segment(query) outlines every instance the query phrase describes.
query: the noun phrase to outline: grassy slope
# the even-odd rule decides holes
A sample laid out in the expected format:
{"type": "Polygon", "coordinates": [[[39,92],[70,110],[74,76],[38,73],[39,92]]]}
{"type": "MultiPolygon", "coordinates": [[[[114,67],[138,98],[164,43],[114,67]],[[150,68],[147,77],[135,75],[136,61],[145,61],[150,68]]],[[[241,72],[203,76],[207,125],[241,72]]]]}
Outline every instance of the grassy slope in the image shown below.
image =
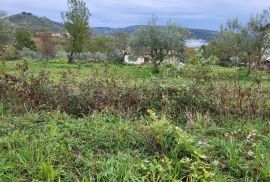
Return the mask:
{"type": "MultiPolygon", "coordinates": [[[[124,118],[108,114],[104,115],[97,114],[81,119],[72,118],[55,110],[55,113],[29,113],[23,116],[12,116],[6,113],[0,117],[0,175],[0,181],[22,181],[26,180],[43,181],[54,181],[60,179],[64,181],[81,181],[85,180],[108,181],[170,181],[187,176],[191,173],[202,176],[202,169],[207,170],[214,181],[270,181],[270,126],[270,121],[258,119],[248,121],[244,120],[227,118],[212,118],[206,115],[195,114],[193,124],[186,121],[170,121],[166,119],[152,117],[132,118],[124,118]],[[181,141],[170,143],[175,138],[177,127],[180,128],[181,141]],[[198,161],[196,158],[198,151],[207,157],[198,161]],[[179,160],[185,157],[193,158],[191,162],[179,160]],[[180,159],[175,152],[184,154],[180,159]],[[193,141],[188,140],[193,137],[193,141]]],[[[161,77],[166,74],[167,67],[158,75],[152,75],[150,66],[109,65],[108,71],[123,79],[127,76],[137,82],[144,81],[150,81],[153,76],[161,77]]],[[[70,68],[75,71],[79,65],[70,65],[63,63],[52,63],[46,64],[39,62],[34,62],[29,65],[29,69],[35,73],[44,68],[52,73],[56,81],[60,72],[70,68]]],[[[92,75],[96,71],[102,73],[107,68],[102,64],[90,64],[81,66],[81,72],[78,78],[80,80],[92,75]]],[[[223,75],[224,79],[219,80],[220,84],[225,84],[229,81],[226,76],[236,71],[232,68],[214,67],[214,72],[219,75],[223,75]]],[[[7,72],[18,74],[14,62],[9,62],[3,67],[7,72]]],[[[244,82],[251,84],[249,78],[245,76],[245,70],[238,72],[244,82]]],[[[267,88],[270,82],[266,78],[265,84],[267,88]]],[[[268,78],[269,74],[263,73],[264,77],[268,78]]],[[[183,80],[188,81],[188,75],[183,80]]],[[[209,180],[210,176],[203,176],[209,180]]]]}

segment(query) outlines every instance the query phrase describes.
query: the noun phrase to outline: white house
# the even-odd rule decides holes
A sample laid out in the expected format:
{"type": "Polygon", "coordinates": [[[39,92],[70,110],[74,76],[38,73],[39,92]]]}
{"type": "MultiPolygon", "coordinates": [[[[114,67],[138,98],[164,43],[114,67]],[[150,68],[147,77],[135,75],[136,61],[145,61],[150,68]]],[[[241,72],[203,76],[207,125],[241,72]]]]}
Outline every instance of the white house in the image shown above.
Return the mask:
{"type": "Polygon", "coordinates": [[[143,56],[137,57],[139,58],[135,61],[136,60],[131,61],[130,59],[130,55],[125,55],[124,60],[125,63],[128,64],[134,64],[138,65],[146,63],[145,62],[145,58],[143,56]]]}

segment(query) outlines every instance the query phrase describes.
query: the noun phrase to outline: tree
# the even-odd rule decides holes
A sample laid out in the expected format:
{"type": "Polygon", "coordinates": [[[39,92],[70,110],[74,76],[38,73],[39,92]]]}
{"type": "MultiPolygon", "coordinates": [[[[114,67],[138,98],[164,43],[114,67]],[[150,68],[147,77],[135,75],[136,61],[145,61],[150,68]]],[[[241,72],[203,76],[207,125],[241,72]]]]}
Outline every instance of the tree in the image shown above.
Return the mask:
{"type": "Polygon", "coordinates": [[[245,62],[246,62],[246,56],[249,49],[248,44],[249,46],[249,40],[247,28],[244,24],[243,26],[238,19],[229,19],[226,24],[225,26],[221,25],[218,35],[214,41],[210,44],[209,44],[208,48],[211,48],[214,53],[219,57],[220,61],[221,64],[226,65],[230,61],[232,57],[236,57],[240,59],[245,62]]]}
{"type": "Polygon", "coordinates": [[[7,45],[8,45],[12,43],[12,28],[10,23],[5,19],[3,18],[6,16],[6,12],[5,12],[1,10],[0,11],[0,58],[5,49],[7,45]]]}
{"type": "Polygon", "coordinates": [[[165,58],[171,55],[177,56],[181,56],[184,50],[184,42],[187,37],[187,30],[178,26],[172,22],[168,22],[166,26],[162,27],[157,25],[157,19],[154,15],[149,21],[147,25],[139,29],[132,37],[130,41],[131,49],[138,54],[143,55],[149,55],[154,66],[154,72],[159,72],[159,65],[163,62],[165,58]]]}
{"type": "Polygon", "coordinates": [[[94,39],[89,40],[88,47],[88,49],[89,51],[94,53],[95,52],[100,52],[105,53],[110,52],[108,51],[112,48],[111,47],[112,38],[107,37],[103,36],[102,37],[98,37],[94,39]]]}
{"type": "Polygon", "coordinates": [[[43,57],[47,60],[48,60],[48,57],[53,55],[55,52],[56,46],[54,40],[53,42],[53,38],[50,32],[46,31],[42,32],[41,32],[37,34],[38,42],[38,44],[39,52],[42,53],[43,57]]]}
{"type": "Polygon", "coordinates": [[[68,56],[68,61],[69,63],[73,63],[73,57],[74,53],[78,53],[82,52],[84,45],[87,41],[89,38],[89,22],[90,12],[88,8],[87,7],[85,2],[81,0],[68,0],[68,11],[62,13],[62,16],[64,21],[64,25],[68,33],[68,39],[69,45],[68,50],[70,53],[68,56]]]}
{"type": "Polygon", "coordinates": [[[254,16],[251,17],[248,23],[248,27],[250,42],[250,56],[254,59],[256,59],[252,61],[260,61],[264,55],[266,55],[270,48],[270,36],[268,31],[267,30],[268,25],[269,27],[270,19],[270,7],[267,9],[263,10],[263,12],[254,16]]]}
{"type": "Polygon", "coordinates": [[[249,22],[244,25],[240,23],[238,19],[228,20],[226,26],[222,26],[216,39],[210,44],[206,47],[206,51],[211,49],[212,53],[218,56],[222,63],[226,63],[232,57],[237,57],[241,59],[246,65],[249,69],[248,74],[250,74],[251,70],[251,63],[258,63],[267,52],[270,48],[270,39],[269,33],[264,29],[269,26],[270,18],[270,8],[263,10],[263,12],[258,14],[255,16],[251,16],[249,22]]]}
{"type": "Polygon", "coordinates": [[[125,55],[126,55],[126,51],[128,46],[128,42],[129,34],[126,32],[122,31],[118,31],[113,34],[112,39],[110,43],[110,48],[108,52],[108,56],[111,61],[114,61],[119,63],[123,63],[125,55]]]}
{"type": "Polygon", "coordinates": [[[26,30],[22,29],[18,29],[15,34],[16,41],[15,46],[18,50],[22,50],[24,47],[29,49],[36,52],[37,48],[34,41],[31,38],[31,33],[26,30]]]}
{"type": "Polygon", "coordinates": [[[5,37],[6,37],[5,34],[6,34],[4,30],[4,24],[2,19],[6,14],[5,12],[0,10],[0,57],[2,57],[3,52],[2,54],[5,45],[7,41],[5,37]]]}
{"type": "Polygon", "coordinates": [[[4,61],[7,60],[14,59],[16,50],[13,45],[13,44],[14,38],[13,40],[14,35],[13,32],[14,28],[10,22],[7,19],[3,18],[7,15],[6,12],[0,10],[0,59],[2,59],[2,63],[4,64],[4,61]]]}

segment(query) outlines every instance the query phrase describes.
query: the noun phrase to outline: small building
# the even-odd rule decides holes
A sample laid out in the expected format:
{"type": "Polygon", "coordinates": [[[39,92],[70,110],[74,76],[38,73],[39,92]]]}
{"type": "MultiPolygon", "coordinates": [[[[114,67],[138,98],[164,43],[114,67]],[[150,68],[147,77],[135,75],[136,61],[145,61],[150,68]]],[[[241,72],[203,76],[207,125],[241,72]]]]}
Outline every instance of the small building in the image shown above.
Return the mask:
{"type": "Polygon", "coordinates": [[[140,57],[133,59],[135,60],[131,60],[132,58],[131,59],[129,54],[126,54],[124,57],[124,63],[128,64],[132,64],[139,65],[147,63],[150,61],[150,56],[144,55],[146,56],[138,56],[140,57]]]}
{"type": "Polygon", "coordinates": [[[53,32],[52,37],[64,38],[65,34],[63,33],[54,33],[53,32]]]}
{"type": "Polygon", "coordinates": [[[124,57],[124,63],[128,64],[132,64],[139,65],[143,64],[147,62],[149,62],[150,58],[149,56],[143,55],[145,56],[140,56],[137,58],[131,58],[131,49],[132,48],[128,47],[123,51],[124,57]]]}

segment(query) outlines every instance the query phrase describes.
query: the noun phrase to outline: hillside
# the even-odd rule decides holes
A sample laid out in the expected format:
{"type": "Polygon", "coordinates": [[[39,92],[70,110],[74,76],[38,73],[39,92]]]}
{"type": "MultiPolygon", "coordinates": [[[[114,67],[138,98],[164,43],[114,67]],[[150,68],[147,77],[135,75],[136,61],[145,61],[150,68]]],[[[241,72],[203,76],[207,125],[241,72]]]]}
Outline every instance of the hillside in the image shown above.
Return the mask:
{"type": "MultiPolygon", "coordinates": [[[[131,34],[133,33],[140,28],[144,26],[142,25],[133,25],[135,26],[130,26],[123,28],[118,28],[100,27],[95,27],[93,28],[95,33],[104,34],[108,36],[110,36],[114,33],[120,31],[126,32],[131,34]]],[[[190,28],[188,29],[190,33],[192,38],[195,39],[201,39],[206,41],[207,42],[212,41],[215,36],[218,33],[215,31],[210,30],[196,29],[192,29],[190,28]]],[[[94,35],[95,37],[95,34],[94,35]]]]}
{"type": "MultiPolygon", "coordinates": [[[[45,17],[39,17],[34,15],[30,13],[22,12],[24,13],[14,15],[7,17],[8,20],[16,26],[14,27],[26,27],[33,31],[38,31],[42,29],[47,29],[48,31],[55,32],[62,32],[64,31],[64,27],[62,23],[56,22],[49,19],[45,17]]],[[[94,37],[107,36],[111,36],[116,32],[121,31],[126,32],[130,34],[134,33],[137,29],[143,26],[144,25],[133,25],[135,26],[130,26],[123,28],[98,27],[95,27],[91,28],[92,36],[94,37]]],[[[197,29],[189,29],[190,32],[193,39],[201,39],[206,41],[207,42],[211,41],[214,37],[217,32],[216,31],[197,29]]]]}
{"type": "Polygon", "coordinates": [[[45,17],[39,17],[32,14],[23,12],[23,13],[10,16],[7,17],[6,19],[7,19],[18,28],[27,28],[33,31],[38,31],[42,29],[45,29],[52,32],[63,32],[64,30],[63,24],[53,21],[45,17]]]}

